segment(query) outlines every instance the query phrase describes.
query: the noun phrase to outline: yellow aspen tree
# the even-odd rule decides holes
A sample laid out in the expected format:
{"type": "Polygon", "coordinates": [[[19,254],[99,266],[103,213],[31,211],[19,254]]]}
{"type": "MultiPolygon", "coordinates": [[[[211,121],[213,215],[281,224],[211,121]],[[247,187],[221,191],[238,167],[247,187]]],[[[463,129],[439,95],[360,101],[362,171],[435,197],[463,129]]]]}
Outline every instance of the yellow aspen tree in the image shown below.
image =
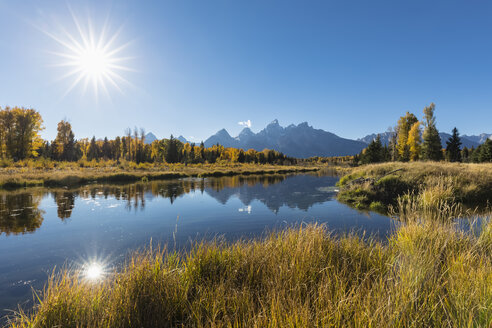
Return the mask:
{"type": "Polygon", "coordinates": [[[412,125],[408,134],[407,144],[409,151],[410,160],[415,161],[419,159],[421,155],[421,143],[422,145],[421,139],[420,122],[417,122],[412,125]]]}
{"type": "Polygon", "coordinates": [[[400,117],[396,130],[397,130],[397,146],[398,153],[400,160],[407,161],[410,159],[408,144],[408,138],[409,132],[411,128],[418,120],[414,114],[407,112],[405,116],[400,117]]]}

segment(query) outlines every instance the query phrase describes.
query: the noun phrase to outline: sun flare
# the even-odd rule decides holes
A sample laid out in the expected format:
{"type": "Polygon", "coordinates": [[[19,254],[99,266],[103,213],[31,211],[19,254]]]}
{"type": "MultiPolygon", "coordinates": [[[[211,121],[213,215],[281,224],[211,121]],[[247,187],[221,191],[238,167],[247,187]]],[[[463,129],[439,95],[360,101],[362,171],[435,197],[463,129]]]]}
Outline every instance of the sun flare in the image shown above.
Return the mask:
{"type": "Polygon", "coordinates": [[[92,48],[86,50],[80,54],[77,64],[84,73],[86,75],[94,79],[99,79],[107,73],[110,68],[110,59],[107,53],[105,53],[102,49],[92,48]]]}
{"type": "Polygon", "coordinates": [[[88,280],[91,281],[96,281],[100,280],[104,277],[105,273],[105,270],[102,264],[95,262],[93,262],[86,265],[85,266],[83,272],[83,277],[88,280]]]}
{"type": "Polygon", "coordinates": [[[86,93],[91,84],[96,97],[102,91],[109,97],[109,86],[117,90],[118,92],[123,93],[121,88],[122,84],[131,85],[122,75],[122,71],[134,71],[125,64],[133,57],[123,56],[123,53],[131,42],[121,44],[117,43],[121,33],[121,28],[116,31],[110,31],[107,21],[100,30],[95,30],[93,22],[88,18],[86,25],[81,24],[79,19],[72,12],[72,16],[76,32],[70,33],[66,28],[60,28],[60,34],[53,33],[43,30],[44,33],[48,35],[59,44],[61,50],[54,52],[50,52],[58,57],[57,63],[54,66],[62,67],[68,69],[60,79],[72,79],[65,95],[69,93],[77,86],[83,86],[83,93],[86,93]]]}

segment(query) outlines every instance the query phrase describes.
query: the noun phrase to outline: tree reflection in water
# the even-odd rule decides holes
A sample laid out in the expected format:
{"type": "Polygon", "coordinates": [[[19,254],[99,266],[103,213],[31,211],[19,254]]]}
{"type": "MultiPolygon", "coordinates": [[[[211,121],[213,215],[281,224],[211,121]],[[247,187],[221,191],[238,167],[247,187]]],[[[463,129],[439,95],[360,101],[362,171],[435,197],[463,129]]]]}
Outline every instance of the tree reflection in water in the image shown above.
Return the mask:
{"type": "Polygon", "coordinates": [[[12,235],[31,233],[38,229],[41,225],[43,221],[43,211],[38,208],[42,199],[43,195],[34,193],[4,193],[0,195],[0,235],[3,233],[7,235],[14,234],[12,235]]]}
{"type": "Polygon", "coordinates": [[[63,220],[70,218],[73,209],[75,205],[75,202],[76,194],[77,193],[68,191],[58,192],[54,191],[56,192],[53,192],[53,196],[57,205],[57,213],[59,218],[63,220]]]}
{"type": "Polygon", "coordinates": [[[118,201],[124,201],[126,210],[144,210],[147,199],[154,197],[168,198],[172,205],[177,199],[185,194],[198,191],[207,194],[215,199],[220,203],[224,204],[233,196],[237,197],[245,206],[249,206],[253,200],[261,201],[272,211],[277,213],[281,207],[285,205],[291,208],[298,208],[306,211],[314,204],[324,202],[334,197],[334,190],[326,190],[326,186],[334,186],[337,178],[329,176],[312,175],[292,175],[238,176],[202,179],[193,178],[168,181],[158,181],[120,185],[92,185],[70,190],[66,189],[55,190],[41,189],[28,193],[0,193],[0,232],[7,234],[16,234],[36,231],[43,222],[43,211],[38,209],[41,199],[45,196],[51,194],[57,206],[57,215],[62,221],[70,218],[74,209],[77,198],[94,200],[111,197],[118,201]]]}

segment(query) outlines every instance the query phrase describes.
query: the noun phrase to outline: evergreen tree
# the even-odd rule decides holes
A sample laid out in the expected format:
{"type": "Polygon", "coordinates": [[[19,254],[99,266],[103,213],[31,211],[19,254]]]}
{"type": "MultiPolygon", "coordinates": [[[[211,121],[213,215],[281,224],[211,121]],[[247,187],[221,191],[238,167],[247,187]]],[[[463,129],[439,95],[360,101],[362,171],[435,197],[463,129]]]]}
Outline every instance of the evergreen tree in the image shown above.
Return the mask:
{"type": "Polygon", "coordinates": [[[457,128],[455,127],[452,131],[452,136],[446,142],[447,145],[446,150],[446,155],[447,159],[451,162],[457,162],[461,161],[461,145],[462,145],[457,128]]]}
{"type": "Polygon", "coordinates": [[[205,161],[205,148],[204,143],[205,142],[201,141],[200,146],[200,156],[202,161],[205,161]]]}
{"type": "Polygon", "coordinates": [[[431,103],[429,107],[425,107],[423,111],[425,120],[424,125],[423,139],[422,150],[422,159],[427,160],[438,161],[442,159],[442,148],[440,136],[436,126],[434,113],[435,109],[435,104],[431,103]]]}
{"type": "Polygon", "coordinates": [[[238,155],[237,161],[240,163],[244,163],[245,161],[245,157],[246,159],[245,153],[243,149],[240,149],[238,155]]]}
{"type": "Polygon", "coordinates": [[[89,147],[87,154],[87,159],[91,161],[91,160],[98,159],[99,155],[99,148],[96,142],[95,136],[94,135],[90,142],[89,147]]]}
{"type": "Polygon", "coordinates": [[[178,153],[178,149],[176,141],[176,139],[171,135],[169,140],[168,141],[165,158],[166,162],[171,163],[177,163],[179,154],[178,153]]]}
{"type": "Polygon", "coordinates": [[[73,131],[69,131],[68,141],[66,145],[64,155],[67,161],[75,161],[79,159],[79,156],[76,145],[77,145],[73,131]]]}
{"type": "MultiPolygon", "coordinates": [[[[480,150],[478,153],[478,162],[482,163],[485,162],[492,162],[492,141],[491,139],[487,139],[486,142],[479,146],[480,150]]],[[[478,147],[477,150],[478,152],[478,147]]]]}
{"type": "Polygon", "coordinates": [[[381,141],[379,133],[376,138],[372,140],[368,147],[361,153],[360,157],[360,161],[362,164],[375,163],[382,162],[383,160],[383,147],[381,141]]]}
{"type": "Polygon", "coordinates": [[[69,161],[73,161],[77,160],[76,147],[76,142],[74,134],[72,130],[71,125],[68,121],[63,120],[58,123],[57,130],[57,135],[52,145],[53,146],[54,158],[58,160],[69,161]]]}
{"type": "Polygon", "coordinates": [[[462,161],[465,162],[469,162],[470,151],[469,150],[467,147],[464,147],[461,152],[462,161]]]}
{"type": "Polygon", "coordinates": [[[112,144],[112,150],[113,158],[119,161],[121,154],[121,138],[118,136],[117,136],[112,144]]]}
{"type": "Polygon", "coordinates": [[[112,157],[111,145],[110,144],[107,137],[105,137],[103,143],[101,151],[102,152],[102,156],[106,159],[111,159],[112,157]]]}
{"type": "Polygon", "coordinates": [[[470,154],[469,159],[470,157],[470,162],[477,163],[479,162],[479,155],[481,151],[481,146],[483,145],[480,145],[476,148],[472,147],[470,150],[470,154]]]}
{"type": "Polygon", "coordinates": [[[190,148],[190,163],[194,163],[195,161],[195,143],[191,143],[190,148]]]}

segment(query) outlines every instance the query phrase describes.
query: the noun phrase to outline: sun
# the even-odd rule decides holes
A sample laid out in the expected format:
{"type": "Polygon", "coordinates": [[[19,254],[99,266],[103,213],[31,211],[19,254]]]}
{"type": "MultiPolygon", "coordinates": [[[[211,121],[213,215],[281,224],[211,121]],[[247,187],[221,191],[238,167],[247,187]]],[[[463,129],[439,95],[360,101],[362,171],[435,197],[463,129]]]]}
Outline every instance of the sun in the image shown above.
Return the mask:
{"type": "Polygon", "coordinates": [[[98,80],[102,79],[108,72],[111,68],[111,59],[109,55],[102,49],[96,48],[92,48],[86,49],[81,53],[76,64],[80,69],[83,73],[91,79],[98,80]]]}
{"type": "Polygon", "coordinates": [[[83,25],[78,17],[71,11],[73,22],[74,32],[70,32],[67,28],[61,27],[57,33],[44,30],[42,31],[58,43],[59,51],[49,51],[58,57],[54,66],[61,67],[66,70],[60,79],[63,80],[69,79],[71,82],[66,90],[65,95],[71,92],[75,88],[81,85],[84,95],[89,90],[87,89],[92,88],[97,98],[98,94],[102,92],[110,97],[110,88],[114,89],[123,94],[122,85],[131,85],[123,76],[123,72],[135,71],[128,66],[128,62],[134,58],[124,54],[131,42],[121,43],[119,40],[121,35],[122,27],[114,32],[109,28],[107,19],[101,30],[94,28],[94,24],[90,18],[87,19],[87,24],[83,25]]]}

